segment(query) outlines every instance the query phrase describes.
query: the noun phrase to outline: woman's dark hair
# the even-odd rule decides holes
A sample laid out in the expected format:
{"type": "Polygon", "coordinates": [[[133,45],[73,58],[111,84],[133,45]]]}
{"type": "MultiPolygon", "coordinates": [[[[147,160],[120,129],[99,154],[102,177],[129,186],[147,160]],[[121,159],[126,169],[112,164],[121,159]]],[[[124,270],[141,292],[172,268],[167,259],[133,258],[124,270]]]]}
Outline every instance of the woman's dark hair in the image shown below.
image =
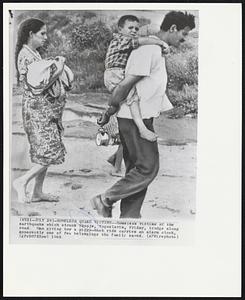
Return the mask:
{"type": "Polygon", "coordinates": [[[172,25],[176,25],[178,31],[188,26],[191,29],[195,28],[195,23],[194,19],[195,19],[194,15],[190,14],[187,14],[187,12],[184,13],[180,11],[172,11],[168,13],[165,16],[160,28],[162,31],[166,31],[169,30],[172,25]]]}
{"type": "Polygon", "coordinates": [[[21,49],[24,44],[27,44],[29,37],[30,32],[37,33],[45,24],[44,22],[38,19],[34,18],[30,18],[25,20],[20,24],[18,31],[17,41],[16,45],[15,54],[15,64],[17,72],[17,82],[19,85],[19,73],[17,63],[18,59],[18,55],[21,49]]]}
{"type": "Polygon", "coordinates": [[[127,20],[130,21],[135,22],[133,21],[139,22],[139,20],[136,16],[132,15],[125,15],[121,17],[118,22],[118,27],[123,27],[125,23],[127,20]]]}

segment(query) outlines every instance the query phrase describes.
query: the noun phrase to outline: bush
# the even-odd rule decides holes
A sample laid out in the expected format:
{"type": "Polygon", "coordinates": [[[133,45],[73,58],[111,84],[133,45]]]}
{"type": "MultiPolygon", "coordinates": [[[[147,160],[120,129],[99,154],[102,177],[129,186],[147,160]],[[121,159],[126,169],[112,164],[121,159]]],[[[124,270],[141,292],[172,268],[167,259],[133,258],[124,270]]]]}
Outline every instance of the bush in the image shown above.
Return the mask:
{"type": "MultiPolygon", "coordinates": [[[[42,54],[46,57],[61,55],[65,56],[67,65],[72,69],[75,75],[75,80],[73,93],[82,93],[89,90],[96,91],[105,90],[103,79],[105,55],[110,41],[112,37],[112,32],[116,31],[117,17],[111,16],[103,21],[96,11],[33,11],[21,12],[17,18],[17,23],[29,17],[36,17],[42,19],[47,25],[48,29],[49,43],[42,50],[42,54]]],[[[198,32],[194,31],[189,34],[188,40],[178,48],[171,48],[171,54],[166,57],[166,64],[168,75],[168,91],[169,98],[174,106],[180,113],[173,114],[172,117],[180,117],[185,114],[190,114],[195,117],[197,115],[198,79],[198,58],[197,54],[198,32]]],[[[140,18],[141,23],[145,26],[147,30],[150,20],[144,18],[140,18]]]]}
{"type": "Polygon", "coordinates": [[[103,22],[99,21],[98,22],[90,24],[84,24],[77,26],[72,30],[71,39],[71,43],[74,48],[80,51],[85,51],[83,50],[89,49],[96,50],[103,53],[103,58],[105,55],[105,53],[112,37],[112,34],[109,28],[107,28],[103,22]]]}
{"type": "MultiPolygon", "coordinates": [[[[71,51],[67,58],[69,62],[75,73],[76,81],[77,79],[81,83],[80,89],[93,90],[99,90],[104,89],[104,83],[103,79],[104,69],[104,62],[107,49],[110,41],[112,37],[112,32],[102,21],[98,21],[93,23],[80,24],[76,26],[74,26],[70,36],[70,45],[71,51]]],[[[77,85],[77,92],[79,92],[79,84],[77,85]]]]}
{"type": "Polygon", "coordinates": [[[190,38],[189,42],[183,43],[180,48],[176,49],[176,48],[171,49],[171,54],[166,57],[166,66],[168,74],[168,92],[169,98],[174,107],[176,108],[170,116],[170,117],[174,118],[178,118],[188,114],[195,118],[197,117],[198,109],[197,102],[198,104],[198,66],[197,45],[197,41],[195,37],[194,38],[190,38]]]}
{"type": "Polygon", "coordinates": [[[166,66],[168,74],[168,88],[176,90],[180,90],[182,89],[184,85],[197,85],[198,83],[198,58],[195,52],[193,51],[189,51],[184,53],[180,52],[176,54],[169,55],[166,59],[166,66]]]}
{"type": "Polygon", "coordinates": [[[104,83],[103,79],[104,69],[104,59],[99,58],[96,51],[87,49],[83,51],[80,51],[73,49],[66,56],[66,61],[68,66],[73,70],[75,77],[75,83],[74,88],[72,91],[76,93],[83,92],[87,90],[99,90],[104,89],[104,83]]]}
{"type": "Polygon", "coordinates": [[[168,91],[168,95],[171,102],[174,106],[175,108],[179,108],[176,111],[177,113],[172,114],[171,118],[177,118],[187,114],[190,115],[195,118],[197,117],[198,109],[198,100],[197,102],[198,96],[198,87],[197,85],[193,85],[189,86],[188,84],[184,85],[182,90],[178,91],[170,89],[168,91]]]}

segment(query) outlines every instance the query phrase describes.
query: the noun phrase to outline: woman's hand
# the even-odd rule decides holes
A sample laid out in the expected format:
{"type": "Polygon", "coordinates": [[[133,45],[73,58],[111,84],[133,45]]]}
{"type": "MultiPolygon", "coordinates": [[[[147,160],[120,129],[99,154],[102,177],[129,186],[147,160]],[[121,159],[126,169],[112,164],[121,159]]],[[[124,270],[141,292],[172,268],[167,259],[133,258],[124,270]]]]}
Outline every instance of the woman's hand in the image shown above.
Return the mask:
{"type": "Polygon", "coordinates": [[[55,59],[55,63],[57,70],[55,71],[59,74],[63,71],[65,62],[65,59],[66,61],[65,57],[61,56],[56,56],[55,59]]]}
{"type": "Polygon", "coordinates": [[[49,77],[49,81],[45,89],[48,89],[61,74],[63,72],[65,61],[66,60],[65,57],[61,56],[56,56],[54,59],[54,64],[56,68],[54,72],[50,78],[49,77]]]}
{"type": "Polygon", "coordinates": [[[55,59],[56,60],[62,63],[65,63],[66,59],[65,57],[61,56],[56,56],[55,59]]]}

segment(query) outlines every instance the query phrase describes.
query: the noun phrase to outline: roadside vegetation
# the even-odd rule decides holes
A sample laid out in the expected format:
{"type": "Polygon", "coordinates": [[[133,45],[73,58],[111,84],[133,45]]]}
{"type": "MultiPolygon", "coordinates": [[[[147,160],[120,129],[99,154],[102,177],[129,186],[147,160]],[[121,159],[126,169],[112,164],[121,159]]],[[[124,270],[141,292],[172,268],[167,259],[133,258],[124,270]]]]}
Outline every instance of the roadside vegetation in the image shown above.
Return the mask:
{"type": "MultiPolygon", "coordinates": [[[[112,33],[116,31],[116,25],[117,19],[115,16],[111,17],[102,16],[92,11],[25,11],[19,14],[16,21],[17,25],[23,20],[30,16],[42,19],[48,25],[49,42],[42,51],[43,56],[47,57],[61,55],[66,57],[67,64],[73,71],[75,75],[75,83],[72,93],[79,94],[89,92],[108,93],[103,84],[104,62],[107,47],[112,37],[112,33]]],[[[171,54],[166,57],[166,63],[169,79],[167,92],[170,100],[174,108],[168,115],[169,118],[179,118],[184,116],[197,117],[198,107],[198,30],[191,32],[187,42],[186,42],[178,49],[171,49],[171,54]]],[[[151,22],[148,18],[140,17],[141,25],[148,26],[151,22]]]]}

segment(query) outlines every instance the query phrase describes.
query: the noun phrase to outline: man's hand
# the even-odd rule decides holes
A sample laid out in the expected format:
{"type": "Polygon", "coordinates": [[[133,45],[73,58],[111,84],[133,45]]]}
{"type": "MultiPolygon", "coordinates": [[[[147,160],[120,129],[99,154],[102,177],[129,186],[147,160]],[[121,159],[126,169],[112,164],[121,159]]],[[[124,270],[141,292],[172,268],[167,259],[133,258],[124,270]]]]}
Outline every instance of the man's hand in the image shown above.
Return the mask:
{"type": "Polygon", "coordinates": [[[103,126],[108,123],[110,119],[110,115],[106,112],[103,112],[99,118],[97,119],[97,123],[99,126],[103,126]]]}

